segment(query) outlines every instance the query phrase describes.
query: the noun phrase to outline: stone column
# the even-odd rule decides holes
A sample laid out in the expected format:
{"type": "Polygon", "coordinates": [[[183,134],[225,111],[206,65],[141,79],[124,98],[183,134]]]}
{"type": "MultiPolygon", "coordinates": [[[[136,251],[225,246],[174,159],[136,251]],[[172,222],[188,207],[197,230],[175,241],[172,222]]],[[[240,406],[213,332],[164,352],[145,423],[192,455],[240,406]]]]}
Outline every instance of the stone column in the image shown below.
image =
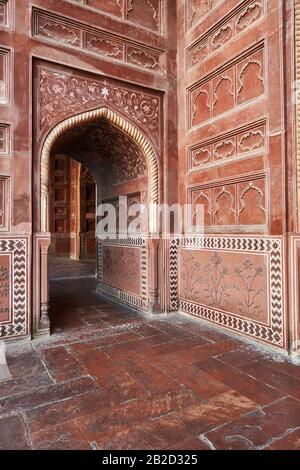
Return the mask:
{"type": "Polygon", "coordinates": [[[40,234],[35,234],[34,240],[35,238],[34,271],[33,279],[35,292],[34,301],[33,336],[38,337],[50,334],[49,301],[49,292],[48,269],[48,254],[51,241],[50,233],[42,233],[40,234]]]}
{"type": "Polygon", "coordinates": [[[161,306],[159,302],[159,278],[158,271],[159,273],[158,253],[160,241],[160,238],[149,238],[148,243],[148,253],[149,267],[148,271],[149,275],[149,296],[148,311],[151,313],[161,313],[161,306]]]}

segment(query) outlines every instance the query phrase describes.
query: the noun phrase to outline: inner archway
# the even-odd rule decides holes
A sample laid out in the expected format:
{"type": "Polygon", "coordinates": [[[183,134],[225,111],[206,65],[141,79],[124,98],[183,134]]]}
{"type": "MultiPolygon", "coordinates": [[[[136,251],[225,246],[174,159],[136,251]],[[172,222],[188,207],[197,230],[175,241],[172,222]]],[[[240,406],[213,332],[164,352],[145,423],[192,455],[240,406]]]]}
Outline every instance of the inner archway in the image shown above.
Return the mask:
{"type": "MultiPolygon", "coordinates": [[[[41,157],[41,203],[40,208],[41,236],[44,242],[41,246],[40,260],[41,284],[40,313],[36,323],[38,331],[42,333],[49,331],[48,300],[48,284],[47,263],[48,251],[47,242],[50,238],[50,162],[55,154],[65,154],[86,167],[94,175],[97,186],[97,203],[102,202],[117,203],[119,196],[127,196],[129,204],[139,202],[145,203],[154,210],[148,210],[148,233],[152,235],[157,232],[156,206],[159,202],[159,174],[156,154],[150,142],[141,131],[122,117],[106,107],[102,107],[64,120],[49,133],[42,148],[41,157]]],[[[97,240],[98,250],[98,288],[101,293],[112,297],[137,309],[150,310],[158,305],[157,266],[157,257],[153,251],[157,250],[157,243],[148,242],[146,238],[138,237],[135,241],[116,238],[113,242],[104,242],[97,240]],[[107,270],[108,258],[111,264],[107,270]],[[148,278],[155,281],[148,284],[148,278]],[[151,272],[147,273],[149,264],[151,272]]]]}
{"type": "MultiPolygon", "coordinates": [[[[120,115],[105,106],[100,108],[73,116],[64,120],[53,128],[47,137],[42,148],[41,159],[41,232],[48,232],[49,228],[49,205],[48,201],[49,191],[49,179],[50,157],[52,148],[55,143],[67,130],[72,129],[87,123],[91,123],[102,118],[106,119],[109,123],[117,128],[130,138],[141,150],[145,159],[148,170],[148,201],[149,207],[159,203],[159,169],[156,154],[150,142],[140,130],[120,115]]],[[[157,222],[154,214],[155,210],[149,212],[149,233],[156,233],[157,229],[157,222]]]]}

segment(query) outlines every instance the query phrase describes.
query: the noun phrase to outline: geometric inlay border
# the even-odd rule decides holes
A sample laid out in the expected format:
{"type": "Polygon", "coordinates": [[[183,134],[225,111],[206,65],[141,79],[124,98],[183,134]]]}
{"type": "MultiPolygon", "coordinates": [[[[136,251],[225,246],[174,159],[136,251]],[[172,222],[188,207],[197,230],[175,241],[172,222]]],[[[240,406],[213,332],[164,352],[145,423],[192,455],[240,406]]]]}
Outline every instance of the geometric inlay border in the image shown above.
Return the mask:
{"type": "Polygon", "coordinates": [[[27,333],[27,276],[26,272],[27,264],[26,262],[27,258],[27,239],[19,238],[0,239],[0,253],[4,253],[11,254],[12,260],[12,284],[13,288],[12,309],[12,319],[10,324],[0,325],[0,337],[11,337],[23,335],[27,333]]]}

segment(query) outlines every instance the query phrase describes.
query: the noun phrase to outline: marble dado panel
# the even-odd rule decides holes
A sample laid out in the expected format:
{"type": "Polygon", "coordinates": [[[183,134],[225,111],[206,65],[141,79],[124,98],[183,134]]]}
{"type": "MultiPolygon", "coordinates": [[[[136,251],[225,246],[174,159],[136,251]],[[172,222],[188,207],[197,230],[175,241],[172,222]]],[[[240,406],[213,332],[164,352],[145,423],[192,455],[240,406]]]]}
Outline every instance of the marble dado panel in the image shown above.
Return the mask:
{"type": "Polygon", "coordinates": [[[0,124],[0,157],[9,157],[11,152],[11,141],[10,143],[11,137],[11,129],[9,124],[1,123],[0,124]]]}
{"type": "Polygon", "coordinates": [[[171,239],[169,265],[172,272],[170,290],[170,306],[172,311],[179,310],[191,314],[218,325],[269,344],[280,347],[285,347],[286,327],[284,319],[283,276],[282,262],[283,264],[282,239],[253,237],[204,237],[175,237],[171,239]]]}
{"type": "Polygon", "coordinates": [[[40,38],[47,41],[63,44],[65,46],[83,50],[83,51],[111,59],[121,61],[148,71],[162,73],[165,71],[165,55],[164,51],[144,46],[138,43],[130,41],[123,37],[115,35],[70,19],[48,12],[33,7],[32,18],[32,26],[33,36],[40,38]]]}
{"type": "Polygon", "coordinates": [[[0,329],[0,338],[5,337],[11,337],[23,335],[27,333],[28,284],[28,252],[28,242],[26,238],[1,238],[0,241],[0,329]]]}
{"type": "Polygon", "coordinates": [[[239,128],[210,140],[200,143],[188,148],[188,171],[195,171],[219,165],[222,165],[237,161],[241,159],[246,158],[250,155],[259,153],[264,154],[267,148],[266,120],[264,119],[239,128]]]}
{"type": "Polygon", "coordinates": [[[188,189],[188,200],[192,203],[194,213],[196,213],[195,205],[199,204],[203,206],[204,212],[204,224],[207,229],[216,231],[231,230],[253,230],[266,231],[268,220],[268,214],[267,179],[266,174],[263,174],[240,176],[238,178],[210,183],[194,187],[188,189]]]}
{"type": "Polygon", "coordinates": [[[265,94],[265,71],[264,48],[264,40],[245,52],[228,63],[223,65],[218,69],[209,75],[200,80],[199,82],[188,89],[188,124],[190,128],[200,125],[224,113],[231,111],[244,104],[265,94]]]}
{"type": "Polygon", "coordinates": [[[147,308],[147,242],[145,238],[141,237],[135,238],[97,241],[98,251],[98,274],[99,284],[98,288],[99,292],[110,296],[128,304],[136,308],[144,310],[147,308]]]}
{"type": "Polygon", "coordinates": [[[141,253],[139,247],[111,246],[103,246],[103,281],[104,283],[136,295],[140,295],[141,291],[140,280],[140,261],[141,253]]]}
{"type": "Polygon", "coordinates": [[[247,2],[243,2],[211,29],[200,37],[197,41],[187,48],[186,55],[186,62],[187,70],[199,64],[224,45],[228,43],[250,27],[256,25],[258,21],[264,18],[265,12],[264,0],[251,0],[247,2]]]}
{"type": "Polygon", "coordinates": [[[179,293],[180,299],[188,300],[192,302],[217,308],[235,315],[269,325],[269,306],[267,300],[269,294],[268,289],[267,256],[230,252],[218,252],[210,250],[197,251],[181,249],[179,259],[180,281],[179,293]]]}
{"type": "Polygon", "coordinates": [[[68,0],[68,1],[81,4],[81,5],[99,10],[102,12],[117,16],[118,17],[133,23],[138,26],[152,30],[155,32],[161,32],[162,26],[162,4],[161,0],[68,0]]]}

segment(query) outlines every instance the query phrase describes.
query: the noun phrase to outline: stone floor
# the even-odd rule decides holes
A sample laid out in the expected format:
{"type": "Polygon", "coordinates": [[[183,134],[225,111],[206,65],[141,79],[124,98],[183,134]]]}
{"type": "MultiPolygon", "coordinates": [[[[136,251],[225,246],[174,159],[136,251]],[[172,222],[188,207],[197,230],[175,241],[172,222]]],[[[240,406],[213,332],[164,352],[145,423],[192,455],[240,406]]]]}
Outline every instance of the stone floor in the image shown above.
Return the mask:
{"type": "Polygon", "coordinates": [[[7,344],[7,361],[11,378],[0,383],[0,449],[175,449],[179,450],[238,449],[300,449],[300,368],[206,327],[191,317],[176,315],[151,318],[112,305],[100,299],[94,291],[95,279],[53,280],[51,287],[51,312],[54,328],[53,335],[47,339],[7,344]]]}

